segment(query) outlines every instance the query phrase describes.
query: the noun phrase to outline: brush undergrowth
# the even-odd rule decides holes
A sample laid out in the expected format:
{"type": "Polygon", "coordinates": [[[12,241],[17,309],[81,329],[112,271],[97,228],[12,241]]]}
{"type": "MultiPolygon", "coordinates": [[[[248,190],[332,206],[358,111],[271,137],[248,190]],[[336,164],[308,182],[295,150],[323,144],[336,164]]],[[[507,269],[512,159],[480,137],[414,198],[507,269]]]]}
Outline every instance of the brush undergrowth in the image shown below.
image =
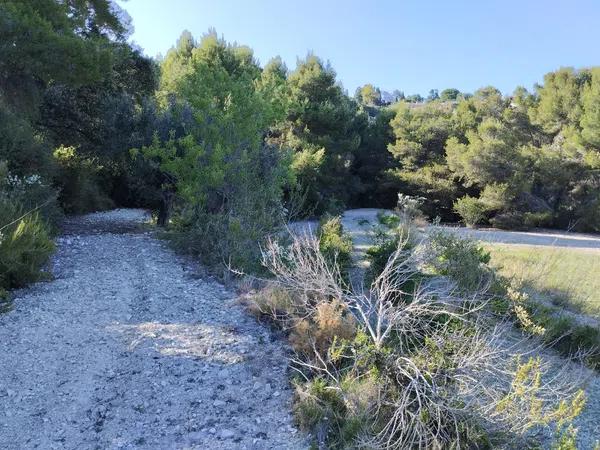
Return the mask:
{"type": "MultiPolygon", "coordinates": [[[[370,252],[371,268],[368,288],[356,292],[338,276],[340,268],[333,268],[329,244],[324,246],[318,238],[329,234],[318,233],[317,237],[294,237],[291,243],[270,242],[263,252],[263,263],[274,276],[274,280],[251,296],[250,306],[258,316],[266,318],[286,333],[294,353],[291,363],[296,394],[294,411],[300,428],[311,431],[315,448],[493,448],[501,445],[536,445],[530,431],[546,427],[554,428],[556,448],[573,448],[577,432],[569,425],[585,405],[585,397],[569,377],[552,377],[540,356],[515,354],[506,350],[504,343],[515,323],[536,327],[526,308],[519,317],[517,302],[504,297],[508,287],[489,267],[489,255],[480,246],[451,237],[434,235],[427,243],[408,240],[405,225],[393,220],[381,225],[395,232],[380,235],[375,249],[370,252]]],[[[329,224],[336,239],[342,234],[341,225],[329,224]]]]}

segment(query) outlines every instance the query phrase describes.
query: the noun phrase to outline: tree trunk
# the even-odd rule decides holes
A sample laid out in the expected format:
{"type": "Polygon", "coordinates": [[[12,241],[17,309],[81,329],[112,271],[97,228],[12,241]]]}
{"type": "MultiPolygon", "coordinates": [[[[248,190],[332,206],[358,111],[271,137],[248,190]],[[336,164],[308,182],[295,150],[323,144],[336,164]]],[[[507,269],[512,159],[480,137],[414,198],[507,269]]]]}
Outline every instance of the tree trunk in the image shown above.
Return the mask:
{"type": "Polygon", "coordinates": [[[171,213],[173,200],[173,193],[170,191],[163,191],[162,194],[161,204],[159,209],[157,221],[157,225],[161,227],[166,227],[169,221],[171,213]]]}

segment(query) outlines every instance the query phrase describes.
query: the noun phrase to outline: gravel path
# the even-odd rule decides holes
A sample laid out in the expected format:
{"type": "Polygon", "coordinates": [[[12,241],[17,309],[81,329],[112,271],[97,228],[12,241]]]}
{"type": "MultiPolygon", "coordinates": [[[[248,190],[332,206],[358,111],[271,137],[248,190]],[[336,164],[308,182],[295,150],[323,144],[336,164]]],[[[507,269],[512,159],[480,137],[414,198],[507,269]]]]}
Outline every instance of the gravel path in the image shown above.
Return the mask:
{"type": "Polygon", "coordinates": [[[292,425],[290,414],[291,391],[287,379],[287,366],[282,344],[246,314],[230,292],[217,282],[200,277],[192,265],[176,255],[138,225],[146,216],[141,210],[118,210],[69,220],[65,227],[67,234],[58,239],[58,250],[52,262],[53,281],[39,284],[17,293],[12,311],[0,317],[0,449],[226,449],[285,449],[306,448],[305,441],[292,425]]]}
{"type": "Polygon", "coordinates": [[[579,250],[600,251],[600,236],[589,234],[569,232],[563,232],[539,230],[534,232],[510,231],[506,231],[494,229],[473,229],[464,227],[444,226],[439,228],[452,233],[456,233],[462,236],[491,243],[498,243],[518,245],[554,247],[564,247],[579,250]]]}
{"type": "MultiPolygon", "coordinates": [[[[548,230],[540,230],[529,232],[511,231],[483,228],[477,229],[455,226],[429,227],[438,228],[448,232],[486,242],[522,245],[558,247],[564,247],[600,251],[600,235],[548,230]]],[[[359,246],[369,245],[368,234],[371,224],[377,224],[377,214],[384,210],[372,208],[364,208],[345,211],[342,217],[345,230],[352,234],[359,246]]]]}

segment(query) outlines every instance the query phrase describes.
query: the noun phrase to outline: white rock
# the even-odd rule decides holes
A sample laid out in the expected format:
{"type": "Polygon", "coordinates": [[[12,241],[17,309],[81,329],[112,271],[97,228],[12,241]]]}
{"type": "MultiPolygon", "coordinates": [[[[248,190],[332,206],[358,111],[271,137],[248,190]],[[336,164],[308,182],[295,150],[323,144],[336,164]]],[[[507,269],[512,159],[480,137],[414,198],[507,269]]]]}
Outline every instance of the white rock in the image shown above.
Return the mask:
{"type": "Polygon", "coordinates": [[[234,437],[235,436],[235,432],[232,430],[228,429],[224,429],[220,431],[220,437],[223,439],[230,439],[234,437]]]}

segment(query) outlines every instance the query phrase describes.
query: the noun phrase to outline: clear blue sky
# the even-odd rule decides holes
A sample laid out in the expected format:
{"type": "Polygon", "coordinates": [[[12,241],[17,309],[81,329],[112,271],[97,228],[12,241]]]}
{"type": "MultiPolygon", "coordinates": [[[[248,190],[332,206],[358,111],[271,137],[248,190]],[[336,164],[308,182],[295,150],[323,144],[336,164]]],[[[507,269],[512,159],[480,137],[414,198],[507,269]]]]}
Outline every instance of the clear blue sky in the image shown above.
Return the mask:
{"type": "Polygon", "coordinates": [[[418,93],[425,94],[432,88],[455,87],[467,93],[490,83],[508,94],[519,84],[530,89],[547,72],[563,66],[583,67],[600,64],[600,0],[373,0],[369,1],[307,0],[117,0],[130,13],[135,31],[131,38],[151,56],[167,52],[185,28],[198,38],[212,26],[228,40],[250,46],[262,64],[279,54],[291,69],[295,68],[297,57],[304,57],[309,50],[331,62],[345,88],[352,94],[357,86],[370,82],[384,90],[400,89],[407,94],[418,93]]]}

